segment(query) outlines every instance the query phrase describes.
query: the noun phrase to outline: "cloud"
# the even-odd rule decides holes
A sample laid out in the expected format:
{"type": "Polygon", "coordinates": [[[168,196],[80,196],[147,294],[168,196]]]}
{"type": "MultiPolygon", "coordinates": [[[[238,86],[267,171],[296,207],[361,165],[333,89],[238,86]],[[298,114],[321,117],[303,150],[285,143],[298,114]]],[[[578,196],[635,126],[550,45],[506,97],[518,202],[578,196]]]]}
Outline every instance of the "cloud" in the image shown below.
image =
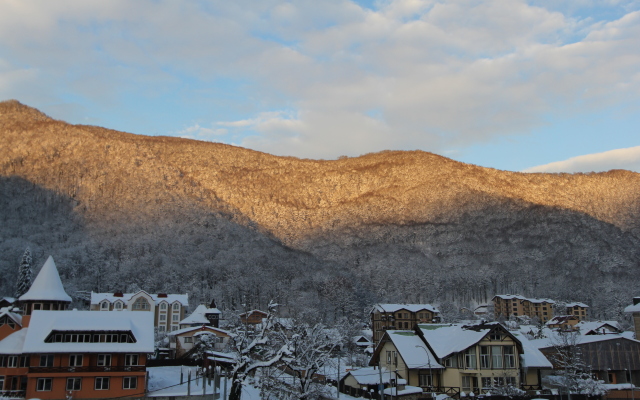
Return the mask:
{"type": "Polygon", "coordinates": [[[186,128],[177,132],[176,131],[177,136],[185,138],[211,141],[215,139],[220,139],[220,136],[224,136],[228,133],[228,129],[218,128],[208,128],[202,127],[197,123],[194,125],[186,128]]]}
{"type": "Polygon", "coordinates": [[[640,172],[640,145],[636,147],[617,149],[604,152],[585,155],[574,157],[563,161],[553,162],[548,164],[532,167],[525,170],[522,172],[601,172],[613,169],[624,169],[637,172],[640,172]]]}

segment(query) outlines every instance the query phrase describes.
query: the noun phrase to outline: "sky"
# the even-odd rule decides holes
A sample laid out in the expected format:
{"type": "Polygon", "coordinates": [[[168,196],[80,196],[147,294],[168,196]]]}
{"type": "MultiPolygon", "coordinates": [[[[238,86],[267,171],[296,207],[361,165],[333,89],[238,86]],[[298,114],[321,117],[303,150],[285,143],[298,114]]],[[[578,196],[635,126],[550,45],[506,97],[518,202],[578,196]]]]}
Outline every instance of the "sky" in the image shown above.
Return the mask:
{"type": "Polygon", "coordinates": [[[627,169],[640,172],[640,0],[484,0],[387,0],[213,1],[115,0],[106,1],[62,0],[52,1],[0,0],[0,100],[16,99],[57,119],[147,135],[166,135],[231,144],[274,154],[319,159],[332,159],[386,150],[424,150],[469,163],[503,170],[537,172],[583,172],[627,169]]]}

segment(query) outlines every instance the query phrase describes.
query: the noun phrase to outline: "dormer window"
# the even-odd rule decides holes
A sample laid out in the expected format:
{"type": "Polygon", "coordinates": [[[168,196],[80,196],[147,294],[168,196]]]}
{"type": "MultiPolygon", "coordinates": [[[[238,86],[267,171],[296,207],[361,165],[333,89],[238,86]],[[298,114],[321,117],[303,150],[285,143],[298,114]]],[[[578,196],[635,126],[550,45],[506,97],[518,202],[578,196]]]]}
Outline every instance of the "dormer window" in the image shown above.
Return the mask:
{"type": "Polygon", "coordinates": [[[167,304],[163,302],[163,303],[160,304],[160,310],[162,311],[166,311],[167,309],[167,304]]]}
{"type": "Polygon", "coordinates": [[[122,310],[123,306],[122,302],[119,301],[114,304],[114,308],[117,310],[122,310]]]}
{"type": "Polygon", "coordinates": [[[139,297],[134,303],[133,306],[133,310],[150,310],[150,305],[148,301],[143,297],[139,297]]]}
{"type": "Polygon", "coordinates": [[[101,310],[105,311],[109,310],[109,302],[107,301],[105,301],[101,303],[101,310]]]}
{"type": "Polygon", "coordinates": [[[180,309],[180,304],[178,303],[174,303],[173,306],[173,311],[179,311],[180,309]]]}

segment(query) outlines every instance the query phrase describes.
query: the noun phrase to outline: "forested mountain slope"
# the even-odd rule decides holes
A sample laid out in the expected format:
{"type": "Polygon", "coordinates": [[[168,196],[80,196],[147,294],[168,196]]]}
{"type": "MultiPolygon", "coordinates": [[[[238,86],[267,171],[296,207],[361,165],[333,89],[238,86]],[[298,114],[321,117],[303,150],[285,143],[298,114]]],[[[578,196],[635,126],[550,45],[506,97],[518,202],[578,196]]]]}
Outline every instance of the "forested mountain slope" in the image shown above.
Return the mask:
{"type": "Polygon", "coordinates": [[[19,259],[26,246],[31,246],[37,263],[52,253],[67,284],[79,290],[130,290],[139,287],[154,291],[188,291],[197,299],[215,296],[230,307],[246,302],[259,307],[272,296],[293,308],[310,308],[330,314],[359,310],[371,301],[455,301],[462,304],[484,301],[495,293],[512,292],[590,302],[605,317],[618,310],[604,304],[628,302],[640,279],[640,174],[620,170],[597,174],[529,174],[501,171],[465,164],[426,152],[385,152],[332,161],[307,160],[276,156],[222,144],[167,137],[149,137],[57,121],[15,101],[0,102],[0,267],[3,292],[11,290],[19,259]]]}

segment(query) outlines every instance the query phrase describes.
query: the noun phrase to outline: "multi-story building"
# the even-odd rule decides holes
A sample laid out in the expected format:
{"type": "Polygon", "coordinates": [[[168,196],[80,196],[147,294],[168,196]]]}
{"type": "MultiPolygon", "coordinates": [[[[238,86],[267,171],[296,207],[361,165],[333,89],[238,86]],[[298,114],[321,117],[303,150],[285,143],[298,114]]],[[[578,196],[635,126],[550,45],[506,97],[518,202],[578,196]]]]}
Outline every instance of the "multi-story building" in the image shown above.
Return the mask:
{"type": "Polygon", "coordinates": [[[417,323],[436,323],[440,321],[439,313],[438,309],[429,304],[377,304],[370,313],[371,317],[371,325],[373,332],[373,341],[375,345],[380,341],[385,331],[389,329],[394,330],[409,330],[414,328],[417,323]]]}
{"type": "Polygon", "coordinates": [[[141,290],[136,293],[97,293],[91,292],[91,298],[90,311],[130,311],[151,312],[154,316],[154,325],[159,332],[170,331],[174,331],[180,329],[180,323],[185,317],[188,311],[188,294],[167,294],[163,293],[155,294],[150,294],[143,290],[141,290]]]}
{"type": "Polygon", "coordinates": [[[579,302],[573,302],[565,304],[566,310],[566,315],[571,315],[577,317],[580,321],[584,321],[588,319],[588,310],[589,306],[583,303],[579,302]]]}
{"type": "Polygon", "coordinates": [[[18,298],[25,315],[19,315],[15,310],[3,309],[0,313],[0,346],[0,388],[5,396],[21,398],[62,399],[71,396],[77,398],[99,398],[140,397],[144,396],[146,384],[146,354],[154,352],[153,316],[149,314],[117,313],[102,315],[87,311],[65,311],[71,299],[65,292],[53,259],[49,257],[27,293],[18,298]]]}
{"type": "Polygon", "coordinates": [[[494,308],[495,319],[502,317],[507,318],[512,316],[516,317],[523,316],[527,316],[531,318],[537,317],[541,321],[545,323],[553,317],[553,308],[555,301],[548,299],[543,299],[527,298],[520,295],[505,295],[496,295],[492,300],[494,308]]]}
{"type": "Polygon", "coordinates": [[[633,297],[633,304],[626,307],[624,311],[628,313],[632,314],[636,339],[640,338],[640,297],[633,297]]]}

